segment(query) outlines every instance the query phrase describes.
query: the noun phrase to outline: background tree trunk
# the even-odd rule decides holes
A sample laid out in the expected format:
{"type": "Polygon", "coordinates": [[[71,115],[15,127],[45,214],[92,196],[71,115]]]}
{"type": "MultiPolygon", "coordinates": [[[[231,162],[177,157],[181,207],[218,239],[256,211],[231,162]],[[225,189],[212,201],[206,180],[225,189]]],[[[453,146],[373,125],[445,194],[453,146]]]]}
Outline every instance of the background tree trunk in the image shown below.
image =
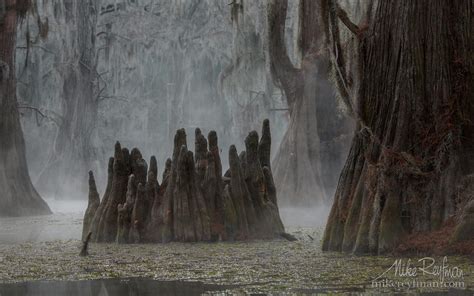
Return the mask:
{"type": "MultiPolygon", "coordinates": [[[[328,221],[323,242],[323,249],[360,253],[383,253],[395,249],[407,234],[434,231],[444,227],[463,226],[457,233],[463,232],[468,222],[472,230],[474,223],[469,214],[461,215],[461,211],[472,198],[472,192],[461,185],[473,175],[474,127],[472,121],[474,110],[472,98],[473,74],[472,44],[473,1],[378,1],[372,17],[369,10],[369,29],[361,35],[358,59],[360,73],[355,73],[356,115],[359,123],[345,167],[341,175],[334,202],[328,221]],[[445,223],[450,218],[455,219],[453,224],[445,223]]],[[[330,19],[331,45],[334,64],[338,67],[340,85],[348,86],[343,61],[336,58],[341,56],[335,13],[335,4],[331,1],[330,19]]],[[[470,237],[464,235],[463,240],[474,240],[471,230],[470,237]]],[[[441,236],[441,241],[450,239],[441,236]]]]}
{"type": "Polygon", "coordinates": [[[65,198],[65,193],[77,192],[81,193],[86,192],[88,187],[84,177],[89,169],[98,167],[97,162],[97,155],[93,143],[93,137],[97,124],[99,94],[98,85],[99,74],[96,69],[97,63],[95,43],[96,38],[97,4],[93,1],[64,1],[64,7],[66,14],[66,23],[74,22],[73,30],[65,34],[67,48],[65,49],[64,64],[60,71],[65,76],[62,93],[62,119],[48,163],[40,175],[36,184],[40,191],[53,194],[57,198],[65,198]]]}
{"type": "Polygon", "coordinates": [[[334,156],[335,147],[344,147],[344,143],[333,143],[335,139],[349,132],[352,125],[348,118],[342,114],[337,105],[332,86],[329,80],[329,64],[324,46],[326,33],[326,26],[323,18],[326,14],[324,1],[304,0],[300,2],[299,13],[299,50],[301,54],[301,67],[295,67],[287,54],[285,43],[285,23],[288,0],[274,0],[269,3],[269,52],[272,74],[285,93],[290,113],[290,123],[274,160],[275,176],[276,183],[279,184],[279,195],[282,201],[292,204],[320,204],[328,199],[327,191],[335,187],[335,179],[331,178],[334,166],[342,165],[343,151],[334,156]],[[322,153],[321,136],[324,130],[325,145],[331,147],[322,153]]]}
{"type": "MultiPolygon", "coordinates": [[[[268,63],[268,51],[267,47],[268,25],[266,16],[267,8],[267,1],[234,1],[231,6],[232,28],[232,55],[230,64],[221,71],[218,80],[219,97],[229,105],[229,119],[232,123],[232,129],[228,132],[238,139],[246,137],[249,130],[253,130],[258,128],[263,119],[268,118],[272,124],[274,132],[274,143],[279,143],[287,127],[288,113],[285,109],[286,105],[286,99],[273,80],[268,63]]],[[[293,27],[293,23],[291,19],[288,23],[293,27]]],[[[289,14],[289,19],[294,15],[289,14]]],[[[237,143],[237,149],[241,148],[237,143]]]]}
{"type": "Polygon", "coordinates": [[[17,108],[16,93],[15,68],[14,62],[15,58],[16,32],[17,18],[26,12],[28,1],[6,0],[1,0],[0,6],[5,8],[0,17],[0,216],[14,216],[48,214],[51,213],[50,209],[37,193],[31,182],[27,166],[25,155],[25,146],[17,108]]]}

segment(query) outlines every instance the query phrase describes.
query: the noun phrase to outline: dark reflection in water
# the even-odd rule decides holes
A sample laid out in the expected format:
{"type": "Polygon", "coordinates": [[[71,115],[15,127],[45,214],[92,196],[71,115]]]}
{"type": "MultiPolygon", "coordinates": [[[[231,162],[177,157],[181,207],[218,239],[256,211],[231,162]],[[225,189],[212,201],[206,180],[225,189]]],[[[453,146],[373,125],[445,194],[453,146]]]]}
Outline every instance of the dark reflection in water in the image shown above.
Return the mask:
{"type": "Polygon", "coordinates": [[[158,295],[201,295],[207,292],[213,294],[218,291],[222,292],[229,286],[212,285],[204,284],[200,282],[166,281],[160,281],[144,278],[128,278],[126,279],[108,279],[96,280],[74,281],[40,281],[5,284],[0,284],[0,296],[18,296],[22,295],[49,296],[55,295],[82,296],[129,296],[158,295]]]}
{"type": "MultiPolygon", "coordinates": [[[[244,286],[228,285],[212,285],[199,282],[173,281],[162,281],[145,278],[124,278],[120,279],[107,279],[75,281],[37,281],[7,284],[0,284],[0,296],[21,296],[25,295],[46,296],[64,295],[71,296],[130,296],[159,295],[201,295],[205,294],[212,295],[238,295],[245,294],[244,290],[240,290],[244,286]],[[236,290],[231,291],[231,289],[240,289],[236,290]]],[[[374,289],[369,289],[365,286],[361,287],[338,286],[324,289],[295,289],[284,291],[287,293],[301,295],[322,295],[333,294],[356,295],[380,295],[382,291],[374,289]]],[[[462,290],[449,289],[451,290],[439,292],[401,291],[383,291],[387,295],[403,295],[407,292],[414,295],[433,296],[449,295],[458,296],[469,296],[474,295],[472,289],[462,290]]],[[[267,295],[264,293],[256,293],[250,295],[267,295]]],[[[271,293],[278,295],[282,293],[271,293]]]]}

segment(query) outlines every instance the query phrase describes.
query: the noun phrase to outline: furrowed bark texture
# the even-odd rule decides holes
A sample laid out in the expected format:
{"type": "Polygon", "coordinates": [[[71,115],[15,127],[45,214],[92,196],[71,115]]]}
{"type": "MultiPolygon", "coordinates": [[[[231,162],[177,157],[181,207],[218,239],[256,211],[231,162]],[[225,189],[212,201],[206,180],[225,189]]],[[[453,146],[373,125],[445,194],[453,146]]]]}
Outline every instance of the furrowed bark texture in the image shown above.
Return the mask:
{"type": "Polygon", "coordinates": [[[472,240],[474,227],[472,193],[472,186],[467,185],[473,176],[474,130],[472,119],[474,115],[473,96],[473,42],[473,1],[402,1],[378,1],[368,30],[361,35],[359,50],[361,73],[357,80],[356,102],[359,125],[354,137],[351,150],[341,175],[323,239],[323,250],[363,253],[386,253],[396,248],[407,234],[439,230],[448,219],[454,216],[456,225],[452,241],[472,240]]]}
{"type": "Polygon", "coordinates": [[[242,157],[238,155],[235,146],[231,146],[229,152],[230,169],[226,177],[222,177],[222,167],[219,154],[218,140],[215,132],[211,131],[206,139],[198,128],[195,134],[195,154],[188,150],[185,131],[181,129],[176,132],[172,159],[166,162],[161,185],[157,181],[157,166],[155,156],[150,159],[150,168],[147,174],[147,165],[138,149],[134,148],[130,153],[117,142],[114,157],[109,160],[109,174],[107,188],[102,201],[98,204],[98,195],[92,173],[90,175],[90,192],[89,205],[85,215],[83,229],[84,237],[92,231],[92,241],[99,242],[135,243],[180,241],[185,242],[228,240],[267,239],[280,237],[284,232],[278,209],[275,186],[270,166],[271,139],[269,122],[265,119],[260,140],[256,131],[252,131],[245,140],[246,150],[242,157]]]}
{"type": "Polygon", "coordinates": [[[29,174],[25,154],[25,145],[17,107],[15,68],[15,54],[17,21],[18,17],[25,13],[28,3],[27,1],[19,0],[0,0],[0,4],[4,9],[0,15],[0,216],[17,216],[50,214],[51,212],[49,208],[39,195],[33,186],[29,174]]]}

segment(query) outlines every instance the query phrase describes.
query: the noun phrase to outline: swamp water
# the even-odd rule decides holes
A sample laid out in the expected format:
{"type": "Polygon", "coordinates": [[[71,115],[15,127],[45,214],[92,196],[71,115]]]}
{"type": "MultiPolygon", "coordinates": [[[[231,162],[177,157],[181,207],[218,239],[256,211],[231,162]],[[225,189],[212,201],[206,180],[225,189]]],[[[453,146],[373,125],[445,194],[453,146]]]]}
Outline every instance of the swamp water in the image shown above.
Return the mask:
{"type": "MultiPolygon", "coordinates": [[[[86,203],[80,202],[49,203],[56,214],[48,216],[21,218],[0,218],[0,295],[185,295],[270,292],[277,293],[316,294],[332,292],[376,295],[383,291],[391,292],[433,293],[441,288],[429,286],[434,282],[439,282],[439,278],[421,273],[415,277],[418,287],[373,286],[373,281],[385,272],[387,280],[409,284],[412,279],[403,278],[386,271],[399,259],[406,263],[409,258],[414,263],[422,257],[407,258],[360,256],[321,251],[320,241],[324,230],[323,213],[312,215],[301,213],[294,209],[282,209],[282,216],[288,231],[298,238],[297,243],[284,240],[239,242],[144,244],[121,245],[111,244],[90,244],[89,257],[78,257],[83,213],[86,203]],[[307,217],[302,220],[296,217],[307,217]]],[[[474,282],[473,259],[468,257],[448,256],[449,267],[455,266],[463,271],[462,279],[444,279],[464,285],[453,289],[443,286],[441,294],[472,295],[474,282]]],[[[443,258],[435,258],[437,265],[443,258]]]]}

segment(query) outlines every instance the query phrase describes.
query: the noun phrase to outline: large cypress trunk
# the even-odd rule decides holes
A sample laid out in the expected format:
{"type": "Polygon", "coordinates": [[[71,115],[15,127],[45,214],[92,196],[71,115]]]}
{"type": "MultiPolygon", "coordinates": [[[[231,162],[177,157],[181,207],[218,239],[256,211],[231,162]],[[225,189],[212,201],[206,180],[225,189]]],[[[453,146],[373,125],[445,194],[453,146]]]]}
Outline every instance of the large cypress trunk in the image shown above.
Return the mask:
{"type": "Polygon", "coordinates": [[[332,167],[341,165],[344,152],[334,153],[335,149],[344,146],[334,141],[342,135],[350,133],[352,123],[338,108],[332,86],[329,80],[329,69],[328,57],[325,50],[326,32],[325,16],[327,11],[325,1],[304,0],[299,3],[299,37],[298,48],[301,54],[301,64],[295,67],[287,53],[285,42],[285,22],[288,6],[288,0],[272,0],[269,5],[269,54],[271,65],[272,75],[285,94],[290,114],[290,122],[274,161],[275,181],[280,184],[279,194],[287,204],[296,205],[321,204],[327,200],[327,192],[334,188],[335,180],[331,176],[332,167]],[[323,151],[323,145],[328,148],[323,151]]]}
{"type": "MultiPolygon", "coordinates": [[[[474,111],[472,96],[473,74],[472,44],[473,1],[419,1],[401,0],[397,1],[377,1],[368,29],[361,36],[358,61],[360,73],[353,75],[355,90],[355,113],[359,123],[345,167],[341,175],[323,240],[323,249],[359,253],[382,253],[394,250],[406,235],[421,232],[429,233],[444,227],[456,227],[453,241],[474,239],[472,231],[466,231],[474,228],[472,216],[472,193],[462,185],[473,178],[474,126],[472,122],[474,111]],[[454,219],[455,223],[444,223],[449,219],[454,219]],[[462,214],[463,207],[469,209],[462,214]]],[[[333,35],[331,47],[336,67],[344,66],[338,55],[337,35],[333,35]]],[[[342,87],[348,80],[342,67],[338,79],[342,87]]],[[[337,28],[334,24],[335,13],[331,12],[331,33],[337,34],[337,28]]]]}
{"type": "Polygon", "coordinates": [[[36,191],[31,182],[27,166],[25,155],[25,146],[17,106],[14,56],[15,52],[17,19],[20,14],[25,13],[24,9],[28,7],[26,1],[7,0],[0,0],[0,11],[0,216],[14,216],[47,214],[51,213],[49,208],[36,191]]]}

